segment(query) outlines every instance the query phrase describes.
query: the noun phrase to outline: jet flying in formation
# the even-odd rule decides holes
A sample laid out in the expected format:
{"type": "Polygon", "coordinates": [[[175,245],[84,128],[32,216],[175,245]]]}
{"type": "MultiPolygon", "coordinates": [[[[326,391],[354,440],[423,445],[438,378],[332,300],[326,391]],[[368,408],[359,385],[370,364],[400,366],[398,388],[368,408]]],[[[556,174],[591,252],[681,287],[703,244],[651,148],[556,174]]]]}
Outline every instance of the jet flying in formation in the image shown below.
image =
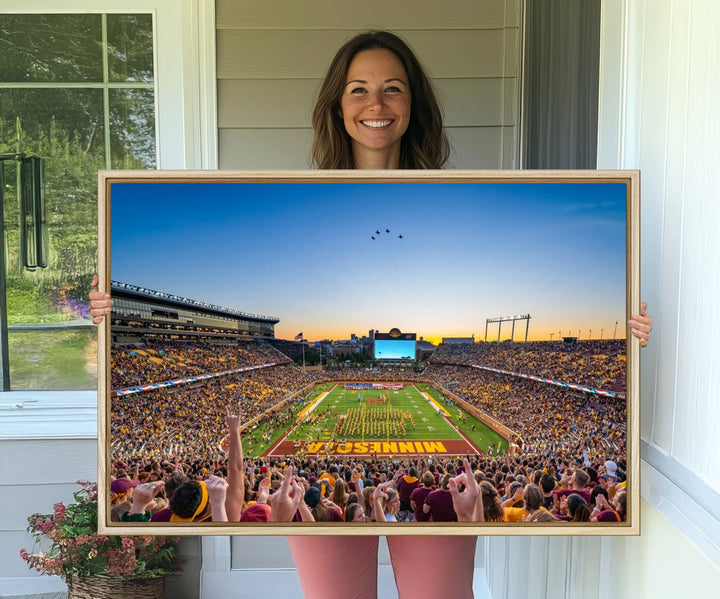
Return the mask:
{"type": "MultiPolygon", "coordinates": [[[[379,231],[379,229],[375,231],[375,234],[371,234],[371,240],[375,240],[382,234],[380,229],[379,231]]],[[[384,232],[388,234],[392,231],[388,228],[386,228],[384,232]]],[[[401,234],[399,234],[397,238],[402,239],[405,237],[401,234]]]]}

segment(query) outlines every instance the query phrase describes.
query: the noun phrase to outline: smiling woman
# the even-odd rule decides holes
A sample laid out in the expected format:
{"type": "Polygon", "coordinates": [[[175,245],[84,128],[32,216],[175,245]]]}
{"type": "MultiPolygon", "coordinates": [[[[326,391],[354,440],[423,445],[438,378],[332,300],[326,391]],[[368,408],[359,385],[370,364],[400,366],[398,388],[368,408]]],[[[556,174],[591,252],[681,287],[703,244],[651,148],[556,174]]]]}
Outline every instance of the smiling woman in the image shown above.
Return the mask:
{"type": "Polygon", "coordinates": [[[441,169],[449,157],[449,145],[442,127],[442,114],[431,83],[425,71],[406,43],[394,34],[382,31],[372,31],[355,36],[338,51],[331,63],[321,87],[312,118],[314,133],[312,156],[314,165],[321,169],[345,169],[364,168],[387,169],[441,169]]]}

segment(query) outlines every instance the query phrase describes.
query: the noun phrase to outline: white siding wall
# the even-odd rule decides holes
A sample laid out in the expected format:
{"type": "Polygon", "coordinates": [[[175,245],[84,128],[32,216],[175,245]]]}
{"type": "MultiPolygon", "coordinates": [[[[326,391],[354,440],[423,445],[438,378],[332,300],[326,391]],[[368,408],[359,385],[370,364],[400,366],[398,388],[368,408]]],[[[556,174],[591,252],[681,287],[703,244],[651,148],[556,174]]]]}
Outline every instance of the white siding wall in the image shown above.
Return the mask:
{"type": "MultiPolygon", "coordinates": [[[[21,547],[31,550],[33,541],[26,531],[27,517],[33,513],[52,513],[53,503],[73,501],[72,493],[78,489],[75,481],[82,479],[93,481],[97,479],[96,454],[96,440],[91,437],[61,440],[9,439],[0,440],[0,471],[2,478],[0,485],[0,503],[3,507],[0,516],[0,596],[7,594],[20,595],[25,593],[44,591],[63,591],[66,587],[58,577],[41,577],[31,571],[18,555],[21,547]]],[[[91,420],[89,434],[94,434],[91,420]]]]}
{"type": "Polygon", "coordinates": [[[309,118],[321,80],[335,51],[355,33],[369,29],[389,29],[398,33],[410,43],[436,83],[446,117],[445,121],[452,148],[451,168],[513,168],[517,166],[518,85],[520,66],[520,0],[447,1],[417,0],[380,1],[320,0],[312,2],[282,1],[217,0],[217,47],[219,168],[248,169],[308,168],[312,132],[309,118]]]}
{"type": "Polygon", "coordinates": [[[720,378],[720,322],[717,306],[720,290],[720,243],[716,232],[720,221],[720,109],[720,3],[714,0],[604,0],[602,17],[598,168],[639,168],[642,172],[642,293],[656,322],[649,348],[643,351],[641,393],[643,442],[641,536],[636,538],[590,539],[489,539],[487,574],[494,599],[582,597],[588,599],[699,596],[715,595],[720,587],[720,462],[720,403],[716,394],[720,378]]]}

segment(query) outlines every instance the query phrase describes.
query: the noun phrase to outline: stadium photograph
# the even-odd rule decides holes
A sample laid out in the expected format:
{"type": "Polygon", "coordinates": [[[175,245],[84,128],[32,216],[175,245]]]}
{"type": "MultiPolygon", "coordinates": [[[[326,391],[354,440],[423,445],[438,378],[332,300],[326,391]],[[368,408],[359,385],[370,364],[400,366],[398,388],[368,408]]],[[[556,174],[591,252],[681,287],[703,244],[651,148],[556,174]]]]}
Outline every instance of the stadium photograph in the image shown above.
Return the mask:
{"type": "Polygon", "coordinates": [[[128,171],[105,187],[110,291],[114,303],[105,341],[110,351],[104,379],[106,526],[165,526],[217,534],[217,522],[258,533],[311,523],[355,535],[363,528],[397,521],[383,535],[432,526],[536,527],[571,534],[628,527],[631,486],[627,331],[629,184],[620,179],[418,181],[210,180],[177,177],[136,178],[128,171]]]}

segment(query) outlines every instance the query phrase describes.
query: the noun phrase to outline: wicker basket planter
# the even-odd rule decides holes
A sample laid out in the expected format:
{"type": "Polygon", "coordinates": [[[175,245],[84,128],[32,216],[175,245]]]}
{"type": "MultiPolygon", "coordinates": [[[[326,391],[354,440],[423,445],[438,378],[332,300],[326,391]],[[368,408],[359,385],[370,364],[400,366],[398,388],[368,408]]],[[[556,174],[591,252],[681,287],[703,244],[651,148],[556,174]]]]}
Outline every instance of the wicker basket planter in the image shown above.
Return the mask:
{"type": "Polygon", "coordinates": [[[77,481],[81,489],[72,493],[75,501],[69,504],[55,503],[52,514],[35,513],[29,516],[27,530],[34,539],[32,552],[20,548],[20,556],[30,568],[42,574],[61,576],[68,583],[68,599],[164,599],[165,577],[180,572],[182,568],[178,553],[178,538],[149,535],[131,536],[110,536],[98,534],[98,487],[95,482],[77,481]]]}
{"type": "Polygon", "coordinates": [[[68,583],[68,599],[118,599],[122,598],[143,599],[164,599],[165,578],[161,577],[146,579],[137,579],[119,576],[92,576],[84,578],[76,578],[68,583]]]}

